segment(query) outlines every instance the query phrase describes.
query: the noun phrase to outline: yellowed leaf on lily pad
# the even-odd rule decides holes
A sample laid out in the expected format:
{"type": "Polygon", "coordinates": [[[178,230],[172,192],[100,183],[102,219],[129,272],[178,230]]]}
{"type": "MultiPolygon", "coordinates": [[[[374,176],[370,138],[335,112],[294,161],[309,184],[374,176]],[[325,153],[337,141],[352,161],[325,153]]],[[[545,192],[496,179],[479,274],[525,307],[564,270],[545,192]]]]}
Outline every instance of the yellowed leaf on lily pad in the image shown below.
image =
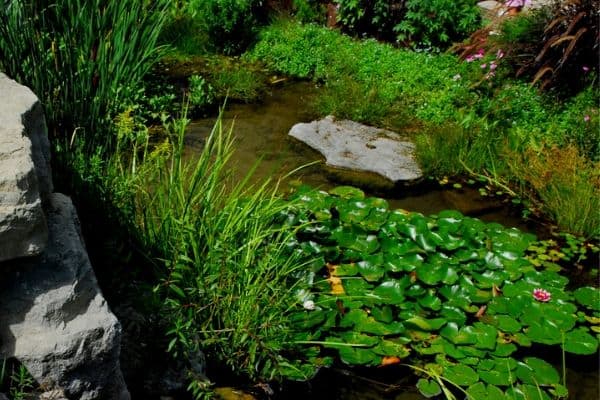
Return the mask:
{"type": "Polygon", "coordinates": [[[327,280],[331,287],[331,294],[336,295],[341,295],[345,294],[345,291],[342,282],[341,278],[337,277],[336,274],[337,265],[329,264],[328,262],[327,267],[329,273],[329,277],[327,280]]]}

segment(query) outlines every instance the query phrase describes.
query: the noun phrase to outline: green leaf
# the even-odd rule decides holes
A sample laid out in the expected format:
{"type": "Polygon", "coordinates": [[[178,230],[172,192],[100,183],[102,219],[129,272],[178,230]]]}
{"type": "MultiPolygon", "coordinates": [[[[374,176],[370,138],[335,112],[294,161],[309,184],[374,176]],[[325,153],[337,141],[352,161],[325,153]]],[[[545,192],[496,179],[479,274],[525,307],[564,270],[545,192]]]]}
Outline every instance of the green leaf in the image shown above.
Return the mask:
{"type": "Polygon", "coordinates": [[[478,338],[476,333],[473,327],[469,326],[459,329],[456,323],[450,321],[445,327],[441,329],[440,334],[443,337],[447,339],[452,343],[462,345],[473,345],[478,342],[478,338]]]}
{"type": "Polygon", "coordinates": [[[444,377],[454,384],[461,386],[467,386],[471,385],[475,383],[479,380],[479,375],[470,367],[465,365],[459,364],[451,365],[444,367],[443,374],[444,377]]]}
{"type": "Polygon", "coordinates": [[[392,308],[389,306],[383,306],[381,307],[375,307],[371,309],[371,314],[376,320],[381,322],[388,323],[392,322],[393,320],[392,308]]]}
{"type": "Polygon", "coordinates": [[[336,207],[339,213],[339,220],[342,222],[351,224],[354,223],[358,223],[364,220],[370,212],[370,209],[365,201],[347,201],[345,202],[340,202],[336,207]]]}
{"type": "Polygon", "coordinates": [[[545,385],[560,384],[560,375],[552,365],[541,359],[534,357],[529,357],[524,359],[524,363],[519,361],[515,373],[521,382],[534,385],[545,385]]]}
{"type": "Polygon", "coordinates": [[[574,291],[574,296],[577,302],[591,309],[596,311],[600,311],[600,289],[595,288],[591,287],[582,287],[574,291]]]}
{"type": "Polygon", "coordinates": [[[437,297],[433,295],[428,295],[418,299],[418,303],[423,307],[436,311],[440,310],[442,306],[442,304],[441,300],[437,297]]]}
{"type": "Polygon", "coordinates": [[[417,385],[416,385],[421,394],[427,398],[431,398],[439,395],[442,393],[442,389],[436,381],[429,379],[424,379],[422,378],[418,380],[417,385]]]}
{"type": "Polygon", "coordinates": [[[407,340],[397,341],[393,339],[391,340],[382,340],[371,350],[376,354],[383,356],[393,356],[401,358],[407,357],[410,353],[410,349],[403,342],[407,340]]]}
{"type": "Polygon", "coordinates": [[[442,318],[430,319],[426,319],[422,317],[418,316],[413,316],[415,317],[410,318],[405,321],[405,324],[418,328],[424,331],[432,331],[440,329],[447,321],[442,318]]]}
{"type": "Polygon", "coordinates": [[[374,262],[372,261],[364,260],[357,263],[358,270],[365,279],[370,282],[375,282],[380,280],[384,276],[385,272],[383,266],[379,263],[374,262]]]}
{"type": "Polygon", "coordinates": [[[595,354],[598,349],[598,339],[597,339],[588,333],[587,329],[583,327],[580,327],[565,334],[563,349],[568,352],[576,354],[585,355],[595,354]]]}
{"type": "Polygon", "coordinates": [[[344,199],[354,199],[361,200],[365,198],[364,192],[357,188],[350,186],[339,186],[335,188],[328,191],[331,194],[340,197],[344,199]]]}
{"type": "Polygon", "coordinates": [[[496,387],[492,385],[486,385],[482,382],[478,382],[468,387],[466,391],[468,396],[467,400],[506,400],[504,393],[496,387]]]}
{"type": "Polygon", "coordinates": [[[373,364],[371,365],[379,364],[380,357],[375,354],[372,350],[363,348],[349,347],[339,347],[338,350],[341,360],[345,363],[349,365],[360,365],[373,364]]]}
{"type": "Polygon", "coordinates": [[[390,279],[383,282],[377,287],[373,291],[373,295],[378,297],[387,304],[401,304],[405,300],[404,293],[400,280],[390,279]]]}
{"type": "Polygon", "coordinates": [[[521,324],[515,319],[510,316],[506,315],[497,315],[493,317],[492,322],[500,331],[507,333],[515,333],[521,330],[521,324]]]}

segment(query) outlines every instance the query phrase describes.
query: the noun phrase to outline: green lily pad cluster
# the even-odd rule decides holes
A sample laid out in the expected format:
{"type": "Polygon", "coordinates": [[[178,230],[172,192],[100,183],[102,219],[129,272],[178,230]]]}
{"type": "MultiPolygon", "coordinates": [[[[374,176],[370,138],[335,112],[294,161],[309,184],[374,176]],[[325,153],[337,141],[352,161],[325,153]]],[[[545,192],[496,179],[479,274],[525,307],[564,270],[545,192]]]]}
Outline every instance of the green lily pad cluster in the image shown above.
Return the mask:
{"type": "MultiPolygon", "coordinates": [[[[540,270],[525,257],[526,249],[537,240],[534,235],[464,216],[456,211],[444,211],[429,217],[400,210],[390,210],[385,200],[365,197],[364,193],[353,187],[339,187],[327,193],[302,186],[293,195],[295,201],[284,217],[287,223],[300,227],[296,239],[289,247],[313,259],[309,269],[298,274],[301,284],[297,292],[299,305],[291,316],[295,330],[295,343],[302,346],[307,363],[315,366],[330,365],[337,358],[348,365],[375,366],[398,363],[410,364],[425,373],[417,386],[424,395],[432,397],[441,393],[443,382],[450,382],[459,387],[473,399],[548,399],[564,395],[566,391],[555,368],[547,362],[528,353],[526,349],[536,343],[555,346],[550,351],[588,355],[597,353],[600,335],[600,290],[586,287],[571,291],[566,288],[569,279],[552,270],[540,270]],[[551,295],[547,303],[535,300],[533,290],[541,287],[551,295]]],[[[288,375],[293,378],[307,378],[305,363],[303,368],[291,368],[288,375]]]]}

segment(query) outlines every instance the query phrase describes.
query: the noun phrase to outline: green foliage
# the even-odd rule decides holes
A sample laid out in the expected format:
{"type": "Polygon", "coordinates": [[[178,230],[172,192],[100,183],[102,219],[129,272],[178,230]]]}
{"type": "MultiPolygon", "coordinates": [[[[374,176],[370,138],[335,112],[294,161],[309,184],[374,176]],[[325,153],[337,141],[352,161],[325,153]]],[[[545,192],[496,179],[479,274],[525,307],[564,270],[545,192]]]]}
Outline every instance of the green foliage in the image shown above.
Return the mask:
{"type": "Polygon", "coordinates": [[[477,29],[481,23],[481,12],[474,0],[407,0],[406,5],[407,11],[403,19],[393,28],[398,35],[398,41],[407,42],[420,47],[445,48],[453,42],[461,40],[477,29]]]}
{"type": "Polygon", "coordinates": [[[0,391],[7,393],[11,400],[24,400],[30,398],[35,391],[35,382],[25,366],[12,360],[3,359],[0,368],[0,391]]]}
{"type": "Polygon", "coordinates": [[[316,0],[293,0],[294,16],[296,19],[304,23],[309,23],[313,22],[318,23],[324,23],[325,21],[326,11],[324,5],[320,1],[316,0]]]}
{"type": "Polygon", "coordinates": [[[86,135],[86,146],[90,149],[111,143],[112,137],[105,132],[110,121],[137,90],[142,78],[160,54],[155,44],[165,18],[164,10],[168,2],[163,0],[148,2],[132,0],[106,2],[102,0],[85,1],[60,0],[45,2],[9,0],[0,12],[0,68],[13,78],[30,87],[40,98],[45,108],[45,114],[56,136],[69,136],[78,127],[78,135],[86,135]]]}
{"type": "Polygon", "coordinates": [[[245,50],[247,46],[253,42],[260,22],[259,11],[262,5],[262,0],[204,0],[200,1],[191,2],[190,7],[197,12],[197,17],[203,26],[207,34],[210,44],[217,50],[227,54],[238,54],[245,50]]]}
{"type": "MultiPolygon", "coordinates": [[[[295,284],[289,277],[303,265],[289,249],[288,243],[292,238],[296,228],[282,226],[278,221],[281,211],[290,206],[276,196],[277,186],[266,182],[256,186],[247,183],[251,173],[243,182],[235,183],[230,178],[228,162],[232,155],[232,132],[224,131],[219,121],[207,140],[201,154],[194,159],[183,159],[186,120],[177,121],[167,127],[167,138],[151,148],[147,132],[138,129],[126,114],[119,120],[120,144],[115,155],[98,174],[108,199],[123,212],[121,219],[139,243],[162,268],[162,283],[156,289],[164,304],[161,314],[168,320],[169,352],[185,361],[200,349],[210,355],[214,361],[229,367],[239,375],[275,379],[288,364],[282,354],[283,345],[288,341],[289,329],[286,313],[295,300],[291,294],[295,284]]],[[[194,377],[190,388],[200,396],[206,383],[194,377]]]]}
{"type": "Polygon", "coordinates": [[[326,193],[302,187],[294,195],[297,204],[286,213],[286,220],[303,225],[298,233],[297,249],[315,259],[311,268],[300,275],[305,287],[296,293],[304,308],[297,307],[291,316],[296,331],[295,342],[306,346],[306,362],[320,365],[326,355],[337,354],[342,363],[352,365],[377,366],[403,361],[416,365],[415,369],[426,374],[431,380],[421,379],[417,385],[424,395],[433,396],[442,392],[452,397],[444,382],[461,387],[473,400],[483,393],[502,397],[512,391],[539,393],[544,398],[565,390],[559,374],[551,364],[527,351],[532,343],[563,347],[561,351],[577,354],[596,354],[598,349],[598,289],[587,287],[573,292],[567,289],[568,279],[554,271],[538,268],[525,257],[535,239],[533,235],[466,217],[455,211],[444,211],[430,217],[398,210],[390,211],[385,200],[367,197],[355,188],[341,187],[326,193]],[[539,287],[551,293],[549,301],[540,301],[533,294],[539,287]]]}
{"type": "Polygon", "coordinates": [[[202,107],[212,104],[215,96],[213,87],[201,76],[197,75],[192,75],[189,79],[188,94],[189,102],[192,106],[201,108],[202,107]]]}
{"type": "Polygon", "coordinates": [[[394,28],[397,23],[401,18],[404,12],[404,6],[402,1],[397,1],[377,0],[373,1],[365,0],[335,0],[338,8],[338,21],[348,32],[362,36],[367,35],[374,36],[392,41],[395,39],[394,28]]]}

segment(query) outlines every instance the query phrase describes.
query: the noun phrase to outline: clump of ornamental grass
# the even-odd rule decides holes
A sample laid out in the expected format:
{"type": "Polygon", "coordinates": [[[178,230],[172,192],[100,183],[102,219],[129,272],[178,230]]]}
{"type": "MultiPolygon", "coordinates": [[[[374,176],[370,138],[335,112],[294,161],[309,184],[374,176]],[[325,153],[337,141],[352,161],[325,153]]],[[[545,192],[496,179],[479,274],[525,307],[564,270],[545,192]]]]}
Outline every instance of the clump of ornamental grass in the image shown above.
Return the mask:
{"type": "Polygon", "coordinates": [[[164,300],[162,314],[169,321],[169,351],[185,360],[201,350],[213,361],[226,365],[237,374],[253,378],[261,377],[271,379],[279,376],[279,368],[287,363],[281,354],[288,341],[289,328],[286,313],[294,303],[294,282],[287,282],[291,274],[304,263],[290,251],[288,244],[293,238],[295,230],[282,224],[279,217],[290,205],[277,196],[277,184],[267,181],[260,184],[249,184],[250,172],[243,181],[235,184],[231,178],[229,164],[233,149],[232,129],[224,130],[219,120],[216,124],[201,153],[196,159],[183,157],[185,120],[168,126],[169,139],[148,155],[144,164],[139,166],[135,195],[134,229],[144,247],[150,249],[164,267],[164,278],[157,290],[164,300]]]}

